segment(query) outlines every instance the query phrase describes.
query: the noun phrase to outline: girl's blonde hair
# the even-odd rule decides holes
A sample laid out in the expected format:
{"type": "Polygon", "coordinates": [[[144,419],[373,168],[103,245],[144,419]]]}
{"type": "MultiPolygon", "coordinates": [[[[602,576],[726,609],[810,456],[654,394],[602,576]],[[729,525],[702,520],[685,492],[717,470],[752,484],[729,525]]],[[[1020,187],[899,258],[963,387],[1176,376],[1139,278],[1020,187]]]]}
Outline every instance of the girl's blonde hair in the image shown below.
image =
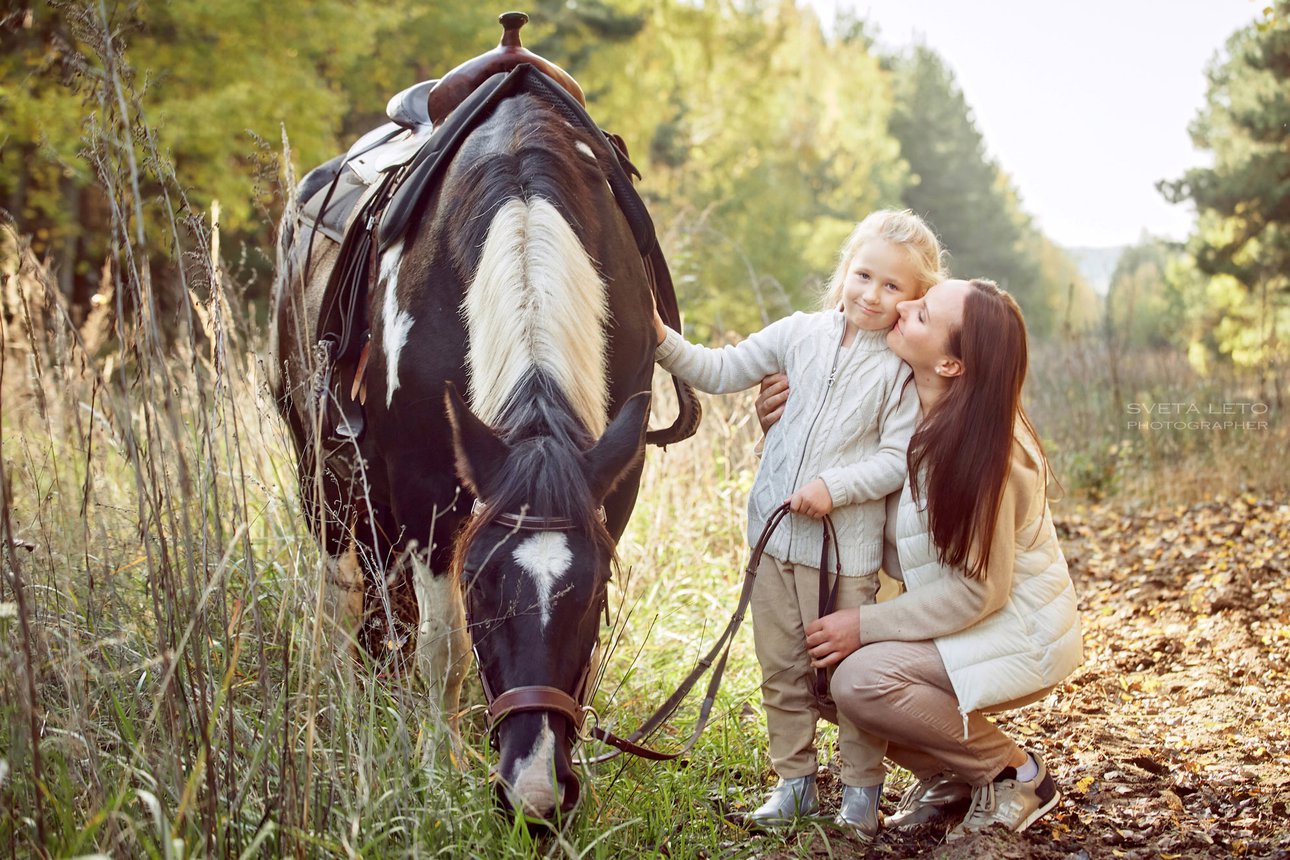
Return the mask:
{"type": "Polygon", "coordinates": [[[871,239],[880,238],[904,248],[916,272],[916,297],[921,297],[929,288],[949,276],[944,267],[944,251],[936,235],[925,221],[911,210],[877,210],[858,223],[840,250],[836,269],[823,295],[822,309],[833,310],[841,300],[844,281],[851,261],[863,243],[871,239]]]}

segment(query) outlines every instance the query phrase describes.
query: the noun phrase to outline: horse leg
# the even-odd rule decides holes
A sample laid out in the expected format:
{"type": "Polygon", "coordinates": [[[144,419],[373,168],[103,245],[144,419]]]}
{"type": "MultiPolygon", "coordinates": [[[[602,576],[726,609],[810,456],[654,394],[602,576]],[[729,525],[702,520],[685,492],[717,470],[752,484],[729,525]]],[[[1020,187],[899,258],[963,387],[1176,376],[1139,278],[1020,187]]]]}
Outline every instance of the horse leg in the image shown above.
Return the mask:
{"type": "Polygon", "coordinates": [[[429,687],[431,701],[438,705],[437,722],[447,731],[453,754],[460,745],[457,720],[469,649],[464,605],[459,581],[451,574],[437,574],[432,571],[426,553],[410,552],[414,587],[418,608],[418,623],[415,654],[416,670],[429,687]]]}
{"type": "Polygon", "coordinates": [[[323,598],[324,611],[334,626],[337,636],[337,655],[347,662],[354,659],[359,628],[363,620],[365,585],[364,572],[358,556],[356,543],[352,539],[347,542],[342,555],[329,557],[326,562],[326,573],[323,598]]]}

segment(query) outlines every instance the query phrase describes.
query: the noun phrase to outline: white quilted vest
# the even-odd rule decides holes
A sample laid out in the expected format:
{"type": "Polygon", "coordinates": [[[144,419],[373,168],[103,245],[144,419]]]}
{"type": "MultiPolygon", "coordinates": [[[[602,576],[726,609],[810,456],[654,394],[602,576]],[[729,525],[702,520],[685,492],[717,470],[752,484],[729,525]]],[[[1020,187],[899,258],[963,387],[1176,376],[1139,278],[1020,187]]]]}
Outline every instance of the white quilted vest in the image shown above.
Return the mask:
{"type": "MultiPolygon", "coordinates": [[[[965,719],[968,713],[1035,694],[1064,680],[1083,661],[1082,640],[1075,592],[1057,537],[1047,503],[1041,512],[1016,533],[1016,558],[1013,587],[1007,603],[999,610],[966,630],[935,639],[965,719]]],[[[900,503],[896,526],[897,547],[907,589],[912,591],[942,576],[963,576],[963,571],[940,564],[929,531],[926,511],[915,506],[907,479],[900,503]]]]}

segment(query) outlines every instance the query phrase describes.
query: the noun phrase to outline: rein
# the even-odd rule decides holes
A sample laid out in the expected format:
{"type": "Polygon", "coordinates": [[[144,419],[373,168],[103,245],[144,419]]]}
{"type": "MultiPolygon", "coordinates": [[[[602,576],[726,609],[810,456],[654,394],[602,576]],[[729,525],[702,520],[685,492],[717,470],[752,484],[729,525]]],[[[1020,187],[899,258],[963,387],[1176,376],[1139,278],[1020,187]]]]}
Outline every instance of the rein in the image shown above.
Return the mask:
{"type": "MultiPolygon", "coordinates": [[[[599,725],[599,718],[589,730],[583,731],[586,714],[596,712],[583,702],[590,663],[586,668],[573,695],[554,687],[537,685],[516,687],[494,696],[485,677],[476,650],[476,663],[488,704],[486,714],[491,740],[496,744],[496,726],[508,714],[525,711],[546,711],[566,717],[577,734],[584,739],[595,739],[615,748],[612,752],[576,762],[583,765],[602,763],[625,753],[656,761],[673,760],[689,752],[697,742],[709,720],[724,673],[732,643],[750,605],[756,573],[770,537],[792,510],[786,501],[770,515],[749,557],[737,606],[726,627],[709,650],[665,702],[633,732],[625,738],[599,725]],[[678,750],[665,753],[642,745],[641,741],[653,733],[671,717],[699,680],[710,668],[712,672],[691,734],[678,750]]],[[[827,614],[835,604],[841,573],[841,563],[835,527],[827,514],[823,519],[823,541],[820,568],[820,616],[827,614]],[[828,565],[831,547],[834,564],[831,587],[828,565]]],[[[519,530],[552,531],[570,529],[573,523],[564,518],[542,518],[521,514],[497,514],[496,522],[519,530]]],[[[826,670],[817,670],[816,695],[822,698],[827,695],[828,685],[826,670]]],[[[477,516],[483,507],[477,500],[472,512],[477,516]]]]}

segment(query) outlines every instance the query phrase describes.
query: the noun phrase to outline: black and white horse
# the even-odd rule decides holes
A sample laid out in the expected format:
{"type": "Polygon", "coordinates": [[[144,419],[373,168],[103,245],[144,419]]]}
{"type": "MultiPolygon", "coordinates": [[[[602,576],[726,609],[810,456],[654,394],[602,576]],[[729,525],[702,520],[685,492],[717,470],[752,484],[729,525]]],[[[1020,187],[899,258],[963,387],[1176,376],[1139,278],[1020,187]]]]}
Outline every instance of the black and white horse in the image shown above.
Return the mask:
{"type": "MultiPolygon", "coordinates": [[[[330,556],[329,577],[343,593],[365,578],[364,628],[368,650],[379,653],[415,636],[416,665],[432,684],[446,718],[456,713],[471,641],[490,697],[518,687],[554,688],[578,700],[595,648],[614,546],[627,524],[638,490],[653,362],[650,289],[644,262],[605,177],[613,153],[602,135],[573,126],[542,99],[522,93],[505,98],[457,149],[441,180],[420,200],[401,238],[381,251],[366,306],[370,331],[362,436],[355,442],[321,446],[310,405],[312,328],[332,258],[317,259],[309,279],[281,279],[274,324],[277,388],[300,455],[302,494],[312,527],[330,556]],[[372,599],[388,587],[387,601],[372,599]]],[[[496,724],[498,797],[516,812],[549,818],[576,805],[579,789],[569,753],[576,729],[566,710],[537,706],[510,711],[496,724]]]]}

